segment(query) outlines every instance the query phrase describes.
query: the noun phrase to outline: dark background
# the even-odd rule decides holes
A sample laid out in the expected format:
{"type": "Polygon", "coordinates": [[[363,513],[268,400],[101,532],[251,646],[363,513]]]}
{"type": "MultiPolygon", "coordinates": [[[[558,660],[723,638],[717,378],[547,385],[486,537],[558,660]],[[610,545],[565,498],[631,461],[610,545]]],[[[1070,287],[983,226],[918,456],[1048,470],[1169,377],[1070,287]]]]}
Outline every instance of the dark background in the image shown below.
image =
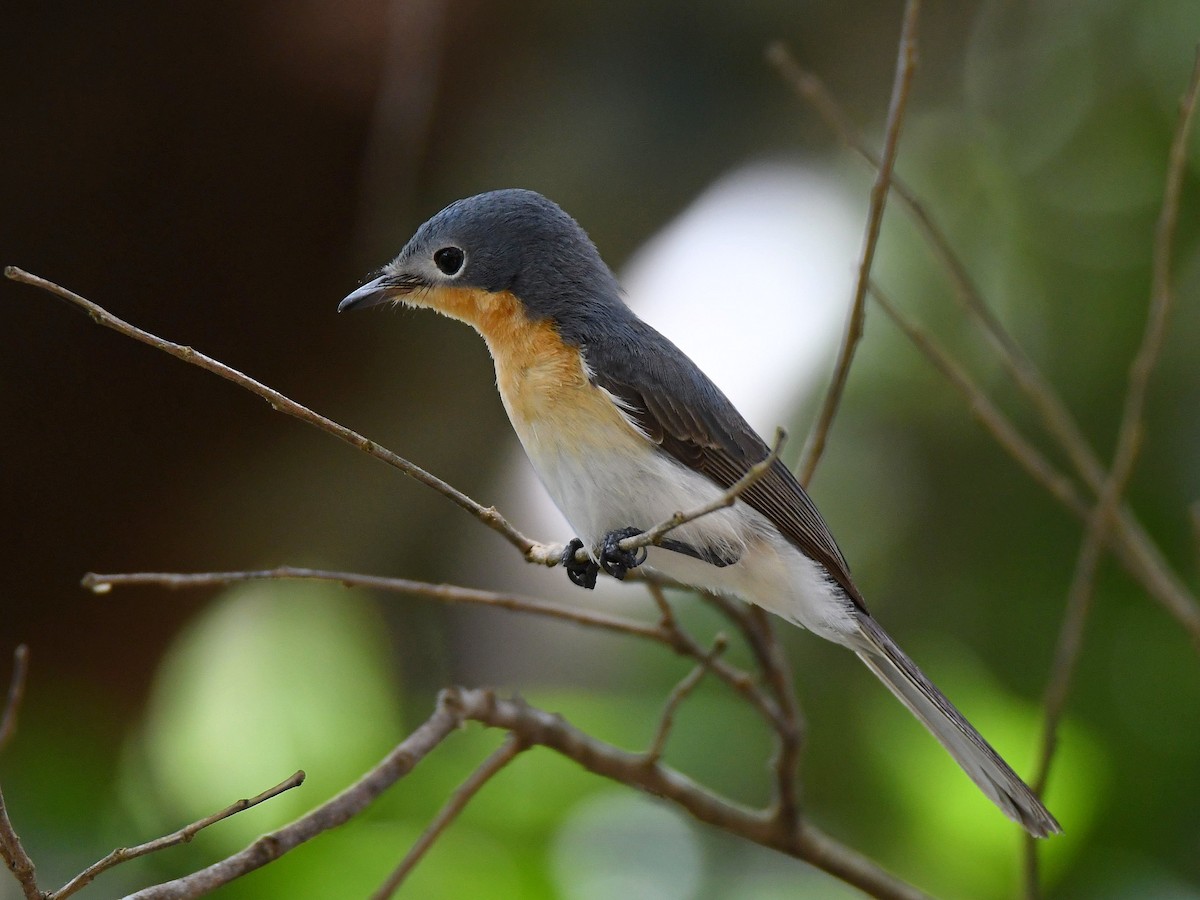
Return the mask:
{"type": "MultiPolygon", "coordinates": [[[[10,3],[3,14],[0,259],[59,282],[145,329],[208,353],[409,457],[485,502],[511,439],[478,338],[431,315],[335,317],[335,304],[444,203],[484,189],[521,185],[546,192],[579,218],[615,267],[723,171],[754,158],[790,158],[832,166],[865,201],[866,177],[763,62],[764,46],[779,38],[819,74],[876,146],[894,67],[900,8],[895,3],[310,3],[10,3]]],[[[477,540],[480,554],[505,554],[501,542],[439,497],[209,375],[105,330],[50,296],[7,282],[0,286],[0,465],[3,505],[0,653],[29,643],[34,665],[20,733],[0,768],[11,813],[50,885],[110,849],[181,825],[192,808],[139,774],[147,770],[171,697],[173,643],[218,595],[130,588],[96,598],[77,587],[83,572],[217,570],[292,563],[455,581],[451,543],[477,540]]],[[[898,169],[921,189],[1005,319],[1063,393],[1104,458],[1110,453],[1128,364],[1141,331],[1166,153],[1200,25],[1187,1],[1045,7],[1014,4],[931,4],[922,17],[921,62],[898,169]]],[[[844,460],[818,479],[816,497],[836,523],[862,518],[862,465],[920,484],[907,533],[865,537],[877,557],[862,579],[919,658],[968,656],[983,709],[990,691],[1015,700],[1017,767],[1028,772],[1042,691],[1080,530],[977,429],[963,403],[877,317],[829,453],[844,460]],[[900,443],[909,469],[885,462],[900,443]]],[[[1179,629],[1113,566],[1105,567],[1068,723],[1062,792],[1068,836],[1050,848],[1049,877],[1061,897],[1200,892],[1200,665],[1179,629]]],[[[807,767],[817,821],[923,886],[961,896],[1011,895],[1018,842],[1002,823],[980,852],[940,844],[918,812],[930,803],[888,786],[913,779],[887,766],[909,751],[885,745],[903,717],[843,656],[790,636],[818,737],[807,767]]],[[[1177,253],[1178,309],[1150,402],[1146,445],[1130,500],[1193,590],[1198,543],[1186,511],[1200,496],[1200,391],[1194,357],[1197,330],[1197,141],[1192,141],[1177,253]]],[[[522,783],[497,782],[493,811],[462,822],[467,849],[447,849],[412,891],[488,890],[492,896],[574,896],[554,870],[574,806],[608,788],[527,759],[522,783]],[[514,825],[512,808],[537,795],[540,812],[514,825]]],[[[387,600],[348,613],[382,667],[410,726],[424,716],[437,686],[476,671],[467,613],[387,600]]],[[[877,275],[952,345],[1023,424],[1033,420],[947,302],[947,283],[908,229],[889,230],[877,275]]],[[[755,856],[675,822],[706,860],[678,896],[827,896],[833,886],[770,854],[755,856]],[[765,888],[745,873],[774,872],[765,888]]],[[[622,660],[608,679],[513,686],[548,692],[586,723],[597,709],[652,711],[681,672],[642,649],[604,643],[596,652],[622,660]]],[[[291,872],[341,870],[356,897],[382,878],[461,771],[453,770],[378,816],[399,829],[370,854],[367,838],[327,840],[336,863],[305,856],[291,872]]],[[[700,724],[688,759],[701,771],[743,769],[750,801],[761,764],[745,746],[722,744],[720,688],[712,687],[713,720],[700,724]]],[[[218,858],[223,844],[200,842],[129,873],[129,888],[218,858]]],[[[265,873],[227,895],[328,896],[317,886],[265,873]]],[[[199,785],[203,814],[278,778],[234,788],[199,785]]],[[[400,735],[399,722],[347,762],[344,783],[400,735]]],[[[992,827],[986,805],[972,806],[948,835],[992,827]]],[[[226,623],[265,656],[277,633],[226,623]]]]}

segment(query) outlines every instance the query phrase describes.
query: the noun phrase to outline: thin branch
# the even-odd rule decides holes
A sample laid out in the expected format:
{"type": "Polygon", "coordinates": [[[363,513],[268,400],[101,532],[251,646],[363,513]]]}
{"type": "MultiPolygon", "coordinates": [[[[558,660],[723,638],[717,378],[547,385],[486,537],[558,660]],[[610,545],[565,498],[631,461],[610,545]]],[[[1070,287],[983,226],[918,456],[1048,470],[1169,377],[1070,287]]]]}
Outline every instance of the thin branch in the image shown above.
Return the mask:
{"type": "MultiPolygon", "coordinates": [[[[25,850],[9,816],[2,790],[0,790],[0,858],[19,883],[27,900],[42,900],[42,894],[37,884],[35,865],[25,850]]],[[[22,644],[14,650],[12,674],[3,712],[0,718],[0,751],[2,751],[15,732],[19,709],[23,699],[28,675],[28,648],[22,644]]]]}
{"type": "Polygon", "coordinates": [[[344,426],[317,413],[231,367],[192,348],[163,339],[124,321],[93,302],[61,286],[13,266],[6,266],[6,278],[45,290],[86,311],[94,322],[223,378],[264,399],[277,411],[296,418],[346,442],[440,493],[502,536],[532,562],[549,565],[558,563],[551,546],[538,544],[518,531],[493,507],[485,507],[444,481],[417,465],[344,426]]]}
{"type": "Polygon", "coordinates": [[[696,688],[710,668],[705,662],[710,662],[723,653],[727,646],[727,639],[723,633],[715,636],[712,648],[707,655],[706,660],[699,663],[673,688],[666,701],[651,743],[644,755],[646,765],[657,764],[662,757],[679,707],[696,688]]]}
{"type": "Polygon", "coordinates": [[[521,596],[446,584],[435,584],[411,580],[344,572],[285,566],[267,570],[201,573],[166,573],[86,574],[81,582],[84,587],[102,595],[115,586],[136,585],[152,585],[173,589],[188,589],[226,585],[246,581],[273,580],[306,580],[336,582],[348,587],[361,587],[403,594],[424,596],[444,602],[488,606],[547,617],[649,639],[671,646],[673,642],[670,636],[660,628],[645,623],[584,609],[579,609],[521,596]]]}
{"type": "Polygon", "coordinates": [[[888,316],[946,379],[968,399],[971,411],[990,434],[1044,489],[1079,516],[1088,515],[1087,503],[1080,497],[1073,481],[1060,472],[1036,447],[1025,438],[1011,421],[990,399],[963,368],[925,331],[906,317],[899,308],[877,284],[871,284],[872,296],[888,316]]]}
{"type": "Polygon", "coordinates": [[[528,746],[518,737],[510,733],[502,745],[487,758],[459,787],[452,795],[398,866],[379,889],[371,895],[371,900],[388,900],[437,839],[488,781],[496,775],[528,746]]]}
{"type": "Polygon", "coordinates": [[[514,733],[530,744],[545,746],[574,761],[590,772],[672,802],[699,820],[746,839],[803,860],[877,898],[916,898],[926,896],[853,850],[837,842],[805,821],[798,821],[793,828],[786,828],[772,811],[751,810],[712,793],[680,773],[659,763],[647,766],[644,754],[626,751],[587,735],[560,717],[530,706],[520,699],[506,700],[497,698],[491,691],[462,689],[454,691],[454,702],[464,718],[514,733]]]}
{"type": "Polygon", "coordinates": [[[751,675],[719,658],[710,656],[704,648],[690,635],[678,626],[661,585],[653,582],[646,582],[647,588],[662,612],[661,626],[672,635],[673,646],[680,655],[686,655],[698,661],[757,709],[771,728],[777,731],[784,726],[783,714],[779,705],[758,686],[751,675]]]}
{"type": "Polygon", "coordinates": [[[799,813],[799,768],[803,752],[805,723],[793,685],[792,671],[774,632],[771,617],[758,607],[746,605],[714,593],[706,592],[701,595],[736,625],[743,634],[778,705],[780,714],[772,723],[779,741],[773,764],[775,772],[775,815],[786,827],[795,821],[799,813]]]}
{"type": "Polygon", "coordinates": [[[881,164],[871,190],[866,233],[850,315],[830,385],[804,453],[799,479],[805,486],[809,483],[820,459],[849,374],[855,351],[863,333],[867,292],[871,270],[880,232],[910,88],[916,65],[919,0],[907,0],[902,26],[896,70],[888,113],[881,164]]]}
{"type": "MultiPolygon", "coordinates": [[[[676,528],[717,511],[732,506],[743,493],[763,478],[778,460],[787,439],[787,431],[778,426],[771,450],[765,458],[749,468],[746,473],[714,500],[688,511],[677,511],[672,516],[640,534],[623,539],[617,544],[622,550],[630,551],[651,545],[657,545],[665,536],[676,528]]],[[[581,549],[577,554],[581,562],[587,559],[586,551],[581,549]]]]}
{"type": "Polygon", "coordinates": [[[18,715],[23,698],[27,680],[29,652],[27,645],[21,644],[15,648],[13,656],[13,668],[10,684],[2,714],[0,714],[0,753],[4,750],[16,731],[18,715]]]}
{"type": "Polygon", "coordinates": [[[775,803],[775,814],[779,822],[790,829],[794,827],[799,818],[799,767],[803,752],[805,726],[793,685],[791,670],[775,634],[771,620],[765,611],[756,606],[747,610],[753,624],[751,645],[759,659],[766,678],[777,698],[782,710],[782,726],[778,728],[779,744],[774,761],[776,794],[775,803]]]}
{"type": "MultiPolygon", "coordinates": [[[[1181,101],[1178,123],[1170,151],[1164,197],[1157,224],[1153,252],[1151,297],[1147,319],[1139,348],[1131,367],[1113,463],[1088,524],[1069,593],[1045,700],[1046,713],[1038,771],[1032,786],[1039,795],[1044,791],[1057,744],[1057,734],[1076,670],[1094,594],[1095,579],[1105,539],[1136,465],[1144,429],[1144,409],[1149,383],[1161,354],[1174,297],[1171,281],[1171,264],[1183,181],[1187,163],[1187,147],[1200,93],[1200,54],[1198,50],[1186,93],[1181,101]]],[[[1026,841],[1026,888],[1030,896],[1038,896],[1037,847],[1026,841]]]]}
{"type": "MultiPolygon", "coordinates": [[[[946,235],[911,188],[893,172],[891,188],[909,212],[937,258],[950,276],[955,300],[980,325],[1006,371],[1034,406],[1047,432],[1057,441],[1084,482],[1098,497],[1106,480],[1107,472],[1063,401],[990,309],[946,235]]],[[[1194,644],[1200,649],[1200,604],[1176,575],[1130,509],[1121,506],[1114,531],[1116,540],[1125,546],[1112,546],[1126,567],[1191,636],[1194,644]]],[[[777,42],[768,49],[768,58],[799,97],[810,103],[842,142],[878,171],[882,161],[870,150],[821,80],[798,65],[785,46],[777,42]]],[[[1084,520],[1089,514],[1088,506],[1071,491],[1064,495],[1062,475],[1044,478],[1053,468],[1039,463],[1040,474],[1028,465],[1033,456],[1016,454],[1010,438],[1029,446],[1010,426],[996,430],[984,421],[1003,446],[1061,501],[1084,520]]],[[[914,341],[945,373],[945,368],[914,337],[914,341]]],[[[987,407],[992,405],[979,391],[968,399],[982,398],[987,407]]]]}
{"type": "MultiPolygon", "coordinates": [[[[871,290],[872,296],[914,345],[968,401],[973,414],[1005,451],[1025,469],[1030,476],[1079,519],[1088,522],[1091,511],[1071,480],[1054,467],[1020,432],[1006,415],[996,407],[985,393],[933,338],[909,320],[878,286],[873,283],[871,290]]],[[[1105,537],[1110,549],[1127,569],[1191,637],[1193,644],[1200,650],[1200,610],[1185,587],[1175,576],[1147,533],[1129,510],[1122,505],[1105,537]]]]}
{"type": "Polygon", "coordinates": [[[118,848],[77,875],[61,888],[48,894],[45,900],[64,900],[89,884],[104,872],[122,863],[165,849],[189,842],[203,829],[264,802],[301,785],[305,779],[304,771],[298,771],[286,780],[252,798],[239,800],[222,810],[199,820],[173,833],[131,848],[118,848]]]}
{"type": "Polygon", "coordinates": [[[130,895],[126,900],[184,900],[201,896],[275,860],[301,844],[326,831],[343,824],[366,808],[385,790],[407,774],[461,724],[462,718],[450,701],[452,695],[444,692],[432,716],[395,748],[379,763],[355,783],[325,803],[290,824],[259,838],[240,852],[198,871],[174,880],[140,890],[130,895]]]}
{"type": "Polygon", "coordinates": [[[21,887],[26,900],[43,900],[43,894],[37,886],[35,865],[24,848],[8,814],[2,791],[0,791],[0,856],[21,887]]]}

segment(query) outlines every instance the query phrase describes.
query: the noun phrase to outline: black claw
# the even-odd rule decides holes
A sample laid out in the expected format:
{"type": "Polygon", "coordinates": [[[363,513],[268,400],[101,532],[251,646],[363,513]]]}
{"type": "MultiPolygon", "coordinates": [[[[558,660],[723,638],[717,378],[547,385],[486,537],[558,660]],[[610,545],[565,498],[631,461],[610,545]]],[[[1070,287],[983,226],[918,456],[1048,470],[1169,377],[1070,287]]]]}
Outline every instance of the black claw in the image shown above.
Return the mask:
{"type": "Polygon", "coordinates": [[[586,589],[594,589],[597,581],[599,565],[591,559],[580,563],[576,558],[577,551],[584,548],[583,542],[578,538],[573,538],[567,546],[562,555],[561,562],[567,573],[569,580],[576,585],[586,589]]]}
{"type": "Polygon", "coordinates": [[[647,549],[643,547],[630,551],[620,549],[619,541],[640,534],[642,529],[630,526],[625,528],[612,531],[605,535],[600,554],[599,564],[610,576],[622,581],[630,570],[642,564],[647,559],[647,549]]]}

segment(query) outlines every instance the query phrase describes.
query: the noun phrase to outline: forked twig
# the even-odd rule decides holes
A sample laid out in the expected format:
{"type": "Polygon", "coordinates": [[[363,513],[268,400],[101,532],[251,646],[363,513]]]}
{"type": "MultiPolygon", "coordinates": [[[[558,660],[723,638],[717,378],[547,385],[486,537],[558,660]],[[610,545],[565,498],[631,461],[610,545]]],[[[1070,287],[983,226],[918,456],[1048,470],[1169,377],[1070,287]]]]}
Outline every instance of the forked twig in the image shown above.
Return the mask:
{"type": "Polygon", "coordinates": [[[804,452],[799,477],[801,484],[808,485],[819,462],[846,383],[857,346],[863,334],[867,293],[871,270],[880,232],[906,107],[917,58],[917,34],[920,4],[919,0],[907,0],[903,19],[896,70],[888,113],[884,144],[879,170],[871,189],[867,225],[854,295],[845,334],[839,352],[831,382],[804,452]]]}
{"type": "MultiPolygon", "coordinates": [[[[1179,117],[1168,160],[1166,184],[1154,240],[1151,295],[1147,319],[1137,354],[1131,367],[1113,462],[1088,523],[1069,593],[1045,699],[1045,722],[1037,772],[1032,786],[1039,794],[1044,791],[1057,744],[1057,735],[1083,644],[1083,637],[1093,600],[1096,576],[1106,536],[1119,508],[1137,460],[1142,440],[1145,401],[1152,375],[1161,354],[1174,295],[1171,284],[1171,263],[1183,181],[1187,163],[1187,147],[1200,93],[1200,53],[1198,49],[1187,89],[1181,101],[1179,117]]],[[[1026,840],[1026,892],[1030,898],[1038,896],[1037,849],[1033,841],[1026,840]]]]}
{"type": "MultiPolygon", "coordinates": [[[[647,765],[656,764],[662,757],[679,707],[696,688],[710,667],[701,661],[675,686],[669,694],[651,742],[644,755],[647,765]]],[[[723,653],[727,646],[727,639],[724,634],[718,633],[714,639],[713,645],[705,661],[710,662],[723,653]]]]}
{"type": "MultiPolygon", "coordinates": [[[[978,323],[1009,376],[1031,402],[1045,429],[1058,443],[1086,485],[1099,497],[1108,474],[1071,413],[1030,357],[1011,336],[984,299],[946,235],[912,189],[893,172],[890,187],[910,214],[951,280],[955,301],[978,323]]],[[[1112,549],[1148,592],[1186,629],[1200,649],[1200,604],[1173,571],[1133,513],[1122,505],[1117,512],[1112,549]]],[[[769,48],[768,58],[799,97],[810,103],[840,140],[877,170],[882,162],[866,145],[847,116],[819,78],[802,68],[781,43],[769,48]]],[[[951,381],[967,395],[976,414],[997,440],[1029,473],[1078,516],[1087,519],[1089,507],[1048,463],[1036,461],[1039,456],[1003,415],[989,416],[982,406],[993,406],[981,390],[970,390],[952,376],[951,381]]],[[[921,351],[944,373],[956,364],[930,341],[923,344],[906,325],[898,322],[921,351]]],[[[889,304],[873,285],[872,292],[886,309],[889,304]]]]}
{"type": "Polygon", "coordinates": [[[475,770],[451,796],[400,863],[380,888],[371,895],[371,900],[388,900],[437,839],[488,781],[496,775],[528,746],[520,738],[511,732],[501,746],[495,751],[475,770]]]}
{"type": "Polygon", "coordinates": [[[189,842],[203,829],[264,802],[301,785],[306,777],[304,771],[298,771],[284,781],[252,798],[239,800],[222,810],[199,820],[173,833],[131,848],[118,848],[80,873],[59,889],[48,894],[45,900],[63,900],[85,887],[106,871],[122,863],[165,849],[189,842]]]}

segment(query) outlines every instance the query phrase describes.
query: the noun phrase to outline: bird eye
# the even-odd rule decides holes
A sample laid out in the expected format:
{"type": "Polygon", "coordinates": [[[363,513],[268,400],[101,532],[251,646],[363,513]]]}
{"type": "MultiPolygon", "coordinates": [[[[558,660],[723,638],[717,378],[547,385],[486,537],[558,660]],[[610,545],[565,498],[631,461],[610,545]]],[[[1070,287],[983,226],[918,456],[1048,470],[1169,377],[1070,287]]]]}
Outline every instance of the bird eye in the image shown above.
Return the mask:
{"type": "Polygon", "coordinates": [[[450,246],[437,250],[433,256],[434,263],[443,274],[450,276],[458,274],[462,267],[466,256],[461,248],[450,246]]]}

